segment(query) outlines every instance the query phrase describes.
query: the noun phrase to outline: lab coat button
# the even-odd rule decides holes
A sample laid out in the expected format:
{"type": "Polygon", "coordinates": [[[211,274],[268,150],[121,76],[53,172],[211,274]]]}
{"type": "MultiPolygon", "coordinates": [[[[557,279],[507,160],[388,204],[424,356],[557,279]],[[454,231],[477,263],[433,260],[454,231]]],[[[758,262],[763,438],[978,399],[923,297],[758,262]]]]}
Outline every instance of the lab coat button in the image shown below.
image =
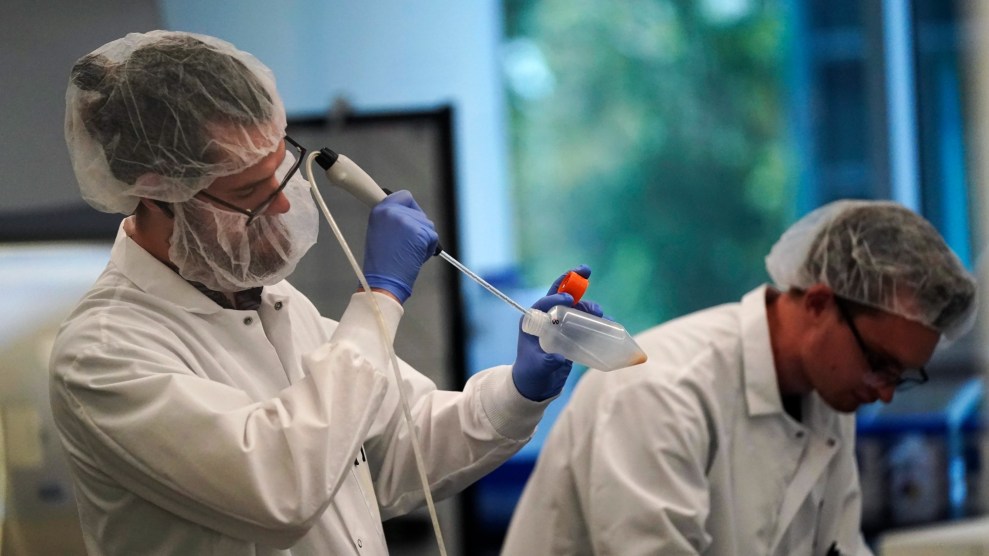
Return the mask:
{"type": "Polygon", "coordinates": [[[828,447],[832,447],[836,445],[836,440],[833,438],[829,438],[827,442],[828,447]]]}
{"type": "Polygon", "coordinates": [[[804,431],[797,431],[795,436],[797,437],[795,438],[801,439],[803,438],[805,434],[804,431]]]}
{"type": "Polygon", "coordinates": [[[253,322],[253,318],[251,317],[245,317],[243,321],[245,325],[251,325],[253,322]]]}
{"type": "Polygon", "coordinates": [[[357,544],[358,548],[362,548],[362,539],[358,538],[357,540],[357,544]]]}
{"type": "Polygon", "coordinates": [[[274,304],[275,311],[276,310],[280,310],[283,306],[283,302],[281,301],[279,301],[274,304]]]}

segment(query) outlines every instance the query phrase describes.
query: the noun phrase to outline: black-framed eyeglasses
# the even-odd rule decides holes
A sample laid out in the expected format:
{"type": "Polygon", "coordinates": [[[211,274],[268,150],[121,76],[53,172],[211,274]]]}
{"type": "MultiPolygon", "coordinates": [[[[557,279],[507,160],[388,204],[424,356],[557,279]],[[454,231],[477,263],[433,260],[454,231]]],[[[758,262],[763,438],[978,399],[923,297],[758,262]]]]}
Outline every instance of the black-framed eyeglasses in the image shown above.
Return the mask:
{"type": "Polygon", "coordinates": [[[286,135],[284,139],[286,144],[294,148],[296,152],[296,158],[294,163],[281,181],[279,187],[259,205],[253,209],[244,209],[217,197],[205,191],[200,191],[199,194],[224,207],[248,216],[246,225],[250,225],[258,215],[263,214],[281,192],[282,192],[296,172],[298,171],[307,152],[307,149],[286,135]]]}
{"type": "Polygon", "coordinates": [[[838,309],[853,335],[870,368],[870,373],[883,384],[892,386],[897,390],[902,391],[929,382],[929,377],[924,367],[908,369],[895,369],[889,359],[877,354],[866,345],[852,318],[851,312],[848,307],[852,302],[836,296],[835,301],[838,309]]]}

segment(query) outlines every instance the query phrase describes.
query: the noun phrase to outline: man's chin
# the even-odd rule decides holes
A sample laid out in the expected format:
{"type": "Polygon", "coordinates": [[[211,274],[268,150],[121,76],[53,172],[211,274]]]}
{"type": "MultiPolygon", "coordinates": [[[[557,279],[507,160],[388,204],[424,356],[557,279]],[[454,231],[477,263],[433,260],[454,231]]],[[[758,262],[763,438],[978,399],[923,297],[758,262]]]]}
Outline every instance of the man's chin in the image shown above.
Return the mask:
{"type": "Polygon", "coordinates": [[[261,252],[253,252],[252,259],[249,269],[250,275],[259,281],[268,281],[273,277],[282,273],[287,263],[286,259],[277,253],[271,252],[266,252],[262,254],[261,252]]]}
{"type": "Polygon", "coordinates": [[[859,409],[859,407],[868,403],[860,400],[849,397],[848,398],[834,399],[827,399],[825,400],[828,406],[834,410],[841,413],[853,413],[859,409]]]}

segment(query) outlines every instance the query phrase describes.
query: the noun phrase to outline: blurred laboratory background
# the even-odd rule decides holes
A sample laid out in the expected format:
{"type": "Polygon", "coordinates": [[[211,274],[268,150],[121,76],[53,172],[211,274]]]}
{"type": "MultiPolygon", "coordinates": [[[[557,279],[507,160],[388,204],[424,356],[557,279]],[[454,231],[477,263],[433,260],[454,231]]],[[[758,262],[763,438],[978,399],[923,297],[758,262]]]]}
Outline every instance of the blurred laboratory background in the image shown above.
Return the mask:
{"type": "MultiPolygon", "coordinates": [[[[124,33],[162,28],[214,34],[257,56],[273,70],[289,115],[289,132],[312,149],[327,146],[358,161],[384,188],[410,189],[436,221],[446,250],[525,306],[534,301],[560,272],[583,262],[594,269],[588,294],[632,332],[706,306],[730,302],[768,279],[762,259],[782,230],[806,212],[837,198],[894,199],[921,213],[936,225],[965,264],[984,281],[989,237],[989,1],[971,0],[476,0],[301,0],[274,2],[259,0],[7,0],[0,21],[0,156],[6,184],[0,197],[0,288],[4,291],[0,350],[0,555],[83,554],[70,481],[47,405],[47,359],[56,326],[103,268],[120,218],[95,212],[80,200],[63,139],[64,90],[74,60],[124,33]]],[[[935,354],[929,384],[859,411],[858,452],[864,499],[863,529],[879,555],[981,554],[989,550],[989,448],[983,400],[987,374],[985,316],[972,333],[935,354]]],[[[399,332],[399,355],[426,369],[441,387],[460,388],[472,370],[513,361],[519,313],[437,260],[427,265],[399,332]]],[[[452,555],[497,555],[512,510],[555,417],[581,373],[578,368],[529,446],[463,494],[440,505],[442,528],[452,555]]],[[[319,244],[291,279],[328,317],[338,317],[353,280],[325,227],[319,244]]],[[[416,513],[385,523],[392,553],[400,556],[437,554],[428,516],[416,513]]],[[[340,194],[330,208],[348,216],[349,242],[360,250],[366,208],[340,194]]]]}

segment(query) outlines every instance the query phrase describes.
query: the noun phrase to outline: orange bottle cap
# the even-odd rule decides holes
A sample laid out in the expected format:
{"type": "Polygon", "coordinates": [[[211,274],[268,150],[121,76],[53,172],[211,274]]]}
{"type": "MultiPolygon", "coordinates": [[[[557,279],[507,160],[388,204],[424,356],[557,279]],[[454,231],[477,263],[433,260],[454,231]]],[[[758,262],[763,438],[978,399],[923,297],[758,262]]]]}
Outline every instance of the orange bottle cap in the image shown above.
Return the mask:
{"type": "Polygon", "coordinates": [[[588,279],[571,270],[565,275],[558,288],[558,293],[568,293],[573,297],[575,306],[580,300],[588,286],[588,279]]]}

